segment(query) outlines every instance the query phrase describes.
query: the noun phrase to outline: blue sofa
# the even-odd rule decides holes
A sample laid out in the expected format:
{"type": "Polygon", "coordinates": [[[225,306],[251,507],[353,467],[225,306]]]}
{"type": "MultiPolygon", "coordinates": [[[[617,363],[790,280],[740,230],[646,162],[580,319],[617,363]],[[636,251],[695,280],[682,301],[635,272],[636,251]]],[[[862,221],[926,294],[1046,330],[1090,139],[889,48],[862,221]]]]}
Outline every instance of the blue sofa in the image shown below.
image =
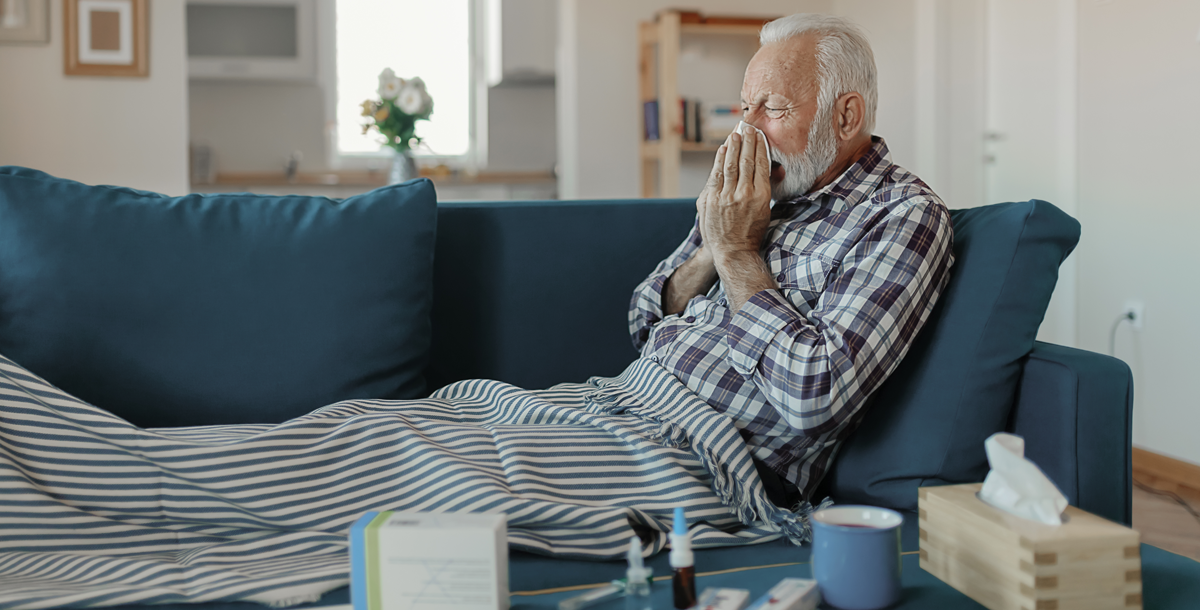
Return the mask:
{"type": "MultiPolygon", "coordinates": [[[[70,392],[143,426],[280,421],[342,397],[414,398],[454,380],[491,377],[529,389],[617,374],[637,356],[629,340],[625,317],[632,288],[685,236],[694,217],[693,200],[436,202],[432,183],[421,179],[339,202],[318,198],[231,194],[173,198],[116,187],[92,187],[11,166],[0,170],[0,352],[70,392]]],[[[956,260],[950,285],[911,351],[876,397],[821,488],[836,501],[884,505],[907,511],[904,550],[916,550],[916,490],[919,486],[978,481],[987,473],[982,440],[1005,429],[1026,437],[1027,454],[1058,484],[1073,505],[1122,523],[1131,523],[1130,420],[1133,381],[1126,365],[1108,356],[1035,341],[1061,263],[1077,242],[1080,225],[1047,202],[1031,201],[953,211],[956,260]]],[[[513,552],[510,585],[514,592],[599,582],[622,575],[621,563],[585,564],[513,552]]],[[[697,567],[704,571],[807,559],[808,550],[781,543],[697,552],[697,567]]],[[[348,601],[344,589],[327,594],[322,605],[348,601]]],[[[659,574],[669,572],[661,555],[650,562],[659,574]]]]}

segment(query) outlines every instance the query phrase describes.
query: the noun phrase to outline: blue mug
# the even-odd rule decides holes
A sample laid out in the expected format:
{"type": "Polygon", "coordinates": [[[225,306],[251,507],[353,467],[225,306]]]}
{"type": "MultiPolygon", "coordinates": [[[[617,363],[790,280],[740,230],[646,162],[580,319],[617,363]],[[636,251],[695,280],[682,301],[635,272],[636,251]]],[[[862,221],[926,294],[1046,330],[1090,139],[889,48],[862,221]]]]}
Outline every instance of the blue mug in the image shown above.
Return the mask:
{"type": "Polygon", "coordinates": [[[812,564],[814,577],[825,603],[843,610],[876,610],[890,606],[899,600],[901,591],[900,530],[903,518],[898,512],[887,509],[867,506],[836,506],[813,512],[811,519],[813,538],[812,564]]]}

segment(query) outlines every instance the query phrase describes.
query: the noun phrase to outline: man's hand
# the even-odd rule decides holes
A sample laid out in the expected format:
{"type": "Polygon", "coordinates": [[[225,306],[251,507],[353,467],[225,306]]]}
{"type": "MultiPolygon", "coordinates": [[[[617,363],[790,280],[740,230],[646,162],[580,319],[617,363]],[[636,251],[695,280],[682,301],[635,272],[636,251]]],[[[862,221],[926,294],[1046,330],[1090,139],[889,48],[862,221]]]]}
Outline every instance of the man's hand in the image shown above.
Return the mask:
{"type": "Polygon", "coordinates": [[[764,139],[754,131],[744,137],[735,133],[719,148],[709,180],[697,203],[701,236],[706,250],[710,253],[716,272],[723,283],[731,311],[736,313],[747,300],[757,292],[778,287],[758,253],[770,222],[770,163],[764,139]]]}
{"type": "Polygon", "coordinates": [[[718,151],[708,182],[697,201],[701,235],[704,243],[716,260],[740,253],[749,252],[757,256],[770,221],[770,163],[764,139],[753,131],[743,137],[735,132],[718,151]]]}

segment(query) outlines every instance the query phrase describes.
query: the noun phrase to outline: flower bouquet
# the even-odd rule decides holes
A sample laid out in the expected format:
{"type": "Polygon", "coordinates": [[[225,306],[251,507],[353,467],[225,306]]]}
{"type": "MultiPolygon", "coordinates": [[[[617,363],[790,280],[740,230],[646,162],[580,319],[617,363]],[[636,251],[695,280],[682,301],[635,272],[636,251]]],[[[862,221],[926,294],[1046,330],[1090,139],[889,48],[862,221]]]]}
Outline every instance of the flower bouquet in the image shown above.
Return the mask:
{"type": "Polygon", "coordinates": [[[363,133],[367,134],[372,127],[386,138],[383,143],[402,155],[407,153],[422,141],[415,133],[417,120],[427,120],[433,111],[433,102],[426,90],[424,81],[418,77],[406,80],[396,76],[392,69],[386,67],[380,75],[378,88],[379,100],[367,100],[362,103],[362,116],[370,118],[363,126],[363,133]]]}

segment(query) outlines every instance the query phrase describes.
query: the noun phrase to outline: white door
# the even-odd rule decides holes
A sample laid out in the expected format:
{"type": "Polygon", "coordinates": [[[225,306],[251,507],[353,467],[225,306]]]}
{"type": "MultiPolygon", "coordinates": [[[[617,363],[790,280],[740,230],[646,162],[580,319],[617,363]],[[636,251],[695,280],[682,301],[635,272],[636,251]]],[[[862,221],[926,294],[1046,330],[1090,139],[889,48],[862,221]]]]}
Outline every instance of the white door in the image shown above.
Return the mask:
{"type": "MultiPolygon", "coordinates": [[[[1047,200],[1071,215],[1077,217],[1076,184],[1076,0],[987,0],[987,131],[985,141],[984,193],[989,203],[1035,199],[1047,200]]],[[[1076,276],[1074,256],[1061,266],[1059,280],[1038,336],[1040,340],[1071,346],[1076,344],[1075,308],[1076,276]]]]}

